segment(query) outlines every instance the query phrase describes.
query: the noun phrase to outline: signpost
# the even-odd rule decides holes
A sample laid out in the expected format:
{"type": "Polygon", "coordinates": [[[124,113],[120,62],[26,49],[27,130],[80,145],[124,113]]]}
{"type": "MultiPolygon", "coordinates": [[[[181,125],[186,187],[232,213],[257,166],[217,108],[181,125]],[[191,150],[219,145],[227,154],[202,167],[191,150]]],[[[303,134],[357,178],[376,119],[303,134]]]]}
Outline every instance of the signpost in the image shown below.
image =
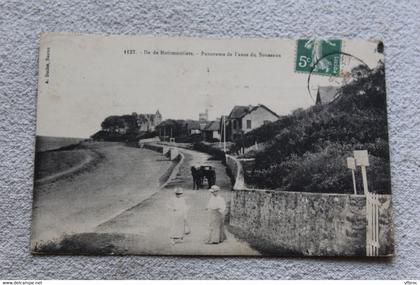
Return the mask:
{"type": "Polygon", "coordinates": [[[368,187],[367,178],[366,167],[369,166],[369,161],[368,154],[367,150],[356,150],[352,153],[354,153],[355,163],[356,161],[356,166],[361,166],[362,176],[363,182],[364,194],[367,195],[368,193],[368,187]]]}
{"type": "Polygon", "coordinates": [[[352,172],[352,177],[354,192],[355,195],[357,195],[357,190],[356,186],[355,173],[356,165],[354,157],[348,157],[347,160],[347,166],[352,172]]]}
{"type": "Polygon", "coordinates": [[[347,157],[347,167],[352,170],[352,174],[355,195],[356,193],[356,188],[354,171],[357,165],[361,167],[363,183],[364,193],[366,197],[366,218],[367,222],[366,235],[366,256],[378,256],[379,254],[380,243],[379,242],[379,209],[380,205],[377,193],[370,193],[368,190],[368,186],[366,168],[369,164],[369,158],[367,150],[354,150],[353,153],[354,157],[347,157]]]}

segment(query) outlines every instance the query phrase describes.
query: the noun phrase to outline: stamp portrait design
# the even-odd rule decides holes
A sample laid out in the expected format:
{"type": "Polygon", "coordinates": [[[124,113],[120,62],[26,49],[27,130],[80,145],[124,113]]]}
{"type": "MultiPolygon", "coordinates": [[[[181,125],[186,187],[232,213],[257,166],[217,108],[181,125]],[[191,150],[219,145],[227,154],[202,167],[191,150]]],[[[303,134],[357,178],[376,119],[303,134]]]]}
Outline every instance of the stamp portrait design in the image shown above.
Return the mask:
{"type": "Polygon", "coordinates": [[[340,40],[333,40],[311,39],[306,40],[302,39],[297,41],[296,66],[296,71],[305,72],[313,72],[318,74],[339,76],[340,72],[340,57],[342,41],[340,40]]]}

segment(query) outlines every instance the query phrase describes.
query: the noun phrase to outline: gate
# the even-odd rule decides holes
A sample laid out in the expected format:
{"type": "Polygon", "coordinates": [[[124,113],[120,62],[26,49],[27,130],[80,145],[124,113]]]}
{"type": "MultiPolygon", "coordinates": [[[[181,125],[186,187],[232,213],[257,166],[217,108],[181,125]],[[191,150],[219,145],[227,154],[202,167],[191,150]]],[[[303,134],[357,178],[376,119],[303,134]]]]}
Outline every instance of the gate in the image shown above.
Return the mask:
{"type": "Polygon", "coordinates": [[[379,239],[379,205],[380,207],[379,200],[379,195],[375,193],[367,192],[366,195],[366,213],[367,221],[366,244],[366,256],[379,256],[379,246],[380,248],[379,239]]]}

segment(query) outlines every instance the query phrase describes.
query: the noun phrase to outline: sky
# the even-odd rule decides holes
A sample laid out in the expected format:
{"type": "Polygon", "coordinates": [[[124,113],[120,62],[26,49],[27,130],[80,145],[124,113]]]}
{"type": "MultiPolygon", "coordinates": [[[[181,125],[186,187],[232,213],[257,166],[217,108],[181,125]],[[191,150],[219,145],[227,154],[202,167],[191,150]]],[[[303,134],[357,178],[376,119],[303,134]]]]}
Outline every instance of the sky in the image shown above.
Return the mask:
{"type": "MultiPolygon", "coordinates": [[[[198,119],[198,114],[208,109],[210,119],[214,119],[223,115],[227,115],[235,105],[249,105],[264,104],[279,115],[285,115],[298,108],[307,108],[315,103],[308,91],[308,73],[295,73],[296,40],[287,39],[209,39],[187,38],[162,38],[131,36],[96,36],[60,34],[42,35],[39,60],[39,75],[37,121],[37,135],[48,136],[87,138],[100,129],[100,124],[107,116],[137,113],[154,113],[159,110],[164,119],[198,119]],[[263,57],[259,53],[276,55],[276,57],[263,57]]],[[[343,50],[361,59],[370,66],[375,66],[382,55],[375,52],[376,43],[366,41],[356,40],[343,42],[343,50]]],[[[341,79],[313,74],[309,85],[313,95],[317,86],[338,85],[343,84],[341,79]]],[[[353,60],[345,69],[359,62],[353,60]]]]}

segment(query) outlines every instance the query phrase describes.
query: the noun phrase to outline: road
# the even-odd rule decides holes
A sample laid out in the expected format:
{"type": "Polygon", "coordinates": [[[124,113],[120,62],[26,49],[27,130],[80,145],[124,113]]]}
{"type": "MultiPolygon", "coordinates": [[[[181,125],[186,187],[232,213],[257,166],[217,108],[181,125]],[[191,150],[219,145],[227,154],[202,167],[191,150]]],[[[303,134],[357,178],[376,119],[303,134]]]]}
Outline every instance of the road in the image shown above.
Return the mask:
{"type": "Polygon", "coordinates": [[[208,232],[208,213],[205,209],[210,196],[207,189],[192,190],[192,179],[190,169],[191,165],[211,165],[215,167],[217,180],[216,184],[222,189],[221,194],[228,203],[231,198],[231,182],[221,161],[209,160],[210,155],[190,150],[178,149],[184,154],[184,161],[180,167],[178,175],[164,188],[136,206],[126,211],[120,215],[98,226],[95,231],[99,233],[126,233],[137,238],[131,238],[125,249],[131,253],[147,254],[206,255],[258,255],[259,253],[254,250],[245,242],[237,239],[227,231],[227,240],[220,244],[205,244],[208,232]],[[184,239],[184,243],[174,245],[170,244],[169,231],[171,224],[171,213],[167,206],[174,195],[173,187],[179,186],[184,188],[184,197],[189,208],[188,219],[192,232],[184,239]]]}
{"type": "Polygon", "coordinates": [[[160,189],[158,179],[174,164],[161,155],[151,150],[128,147],[117,143],[91,143],[88,150],[100,153],[103,158],[94,168],[71,176],[65,176],[53,182],[35,186],[32,242],[60,240],[60,236],[84,233],[109,234],[120,237],[113,244],[118,251],[132,254],[201,255],[259,255],[245,242],[237,239],[227,231],[227,240],[217,245],[206,245],[205,241],[208,233],[209,217],[205,209],[210,196],[207,188],[196,191],[192,190],[191,165],[213,165],[216,170],[216,184],[222,189],[221,194],[229,204],[231,197],[231,182],[221,161],[209,160],[209,154],[179,148],[185,158],[179,167],[178,174],[165,184],[165,188],[160,189]],[[174,195],[173,187],[180,186],[184,188],[184,196],[189,207],[189,223],[192,231],[181,244],[172,245],[169,236],[171,224],[171,214],[168,205],[174,195]]]}
{"type": "Polygon", "coordinates": [[[128,147],[119,143],[89,143],[89,151],[100,153],[103,158],[94,168],[72,176],[66,176],[51,183],[35,185],[32,232],[32,241],[56,239],[64,233],[69,234],[73,233],[90,232],[99,224],[112,218],[129,208],[148,198],[159,189],[158,179],[170,166],[171,162],[162,160],[160,155],[150,150],[128,147]]]}

